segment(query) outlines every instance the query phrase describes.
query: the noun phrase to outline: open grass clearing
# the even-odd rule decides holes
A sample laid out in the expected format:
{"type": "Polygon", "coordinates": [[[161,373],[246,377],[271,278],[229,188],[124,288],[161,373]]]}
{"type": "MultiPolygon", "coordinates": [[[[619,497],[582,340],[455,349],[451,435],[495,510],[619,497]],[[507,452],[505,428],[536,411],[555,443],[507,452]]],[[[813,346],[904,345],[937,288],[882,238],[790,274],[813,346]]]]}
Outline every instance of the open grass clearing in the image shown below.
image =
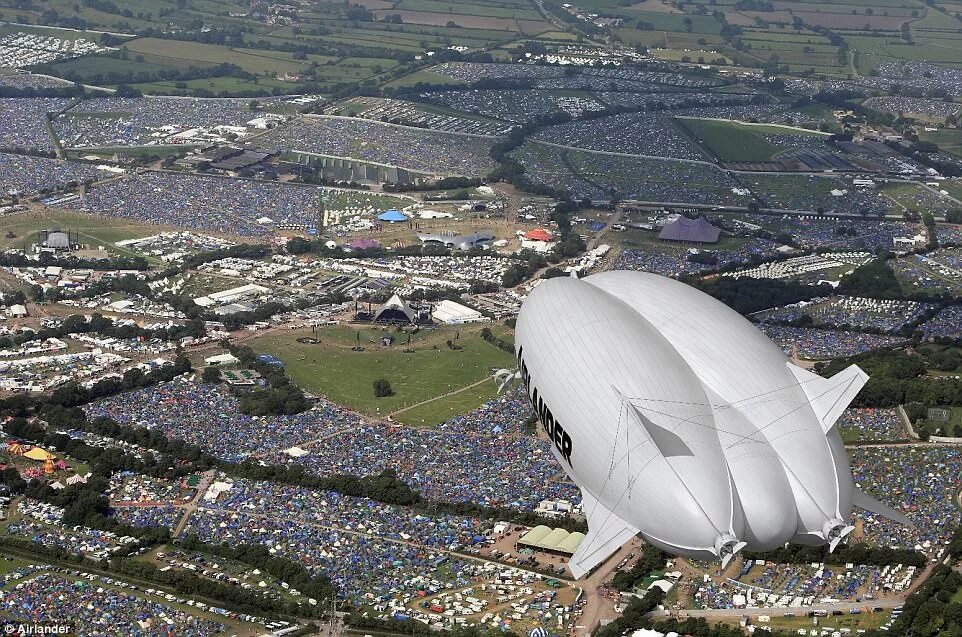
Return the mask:
{"type": "Polygon", "coordinates": [[[47,229],[70,229],[78,232],[82,242],[89,243],[95,247],[102,245],[115,252],[123,252],[112,245],[116,241],[147,236],[166,230],[166,227],[127,221],[112,217],[101,217],[81,213],[51,209],[47,209],[43,212],[27,212],[4,216],[1,223],[3,231],[0,235],[0,248],[6,249],[10,248],[25,249],[35,242],[37,231],[47,229]],[[9,238],[5,235],[10,231],[17,237],[9,238]]]}
{"type": "Polygon", "coordinates": [[[247,342],[255,351],[273,354],[285,362],[288,373],[303,389],[370,415],[385,414],[453,392],[486,378],[494,370],[511,366],[514,360],[512,355],[484,341],[479,334],[481,326],[446,326],[411,334],[411,342],[407,344],[408,334],[396,332],[392,329],[361,325],[325,328],[313,334],[307,329],[270,333],[247,342]],[[374,398],[373,382],[380,378],[388,379],[395,393],[394,397],[374,398]],[[316,344],[301,344],[296,339],[303,336],[313,336],[322,342],[316,344]],[[380,338],[394,335],[394,344],[386,347],[380,344],[380,338]],[[454,339],[459,333],[458,350],[449,348],[446,341],[454,339]],[[359,337],[363,352],[352,351],[359,337]]]}

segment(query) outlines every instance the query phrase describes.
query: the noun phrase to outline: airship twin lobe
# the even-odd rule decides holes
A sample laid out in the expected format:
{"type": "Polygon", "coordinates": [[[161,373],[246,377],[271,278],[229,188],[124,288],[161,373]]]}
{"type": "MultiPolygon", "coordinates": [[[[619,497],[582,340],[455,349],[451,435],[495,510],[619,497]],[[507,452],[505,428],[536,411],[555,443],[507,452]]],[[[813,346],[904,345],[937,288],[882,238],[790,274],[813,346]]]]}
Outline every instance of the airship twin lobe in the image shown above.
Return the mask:
{"type": "Polygon", "coordinates": [[[720,559],[724,565],[741,549],[770,550],[789,542],[837,545],[853,528],[848,524],[853,504],[910,525],[905,517],[855,488],[836,421],[868,378],[854,365],[828,380],[790,363],[785,354],[743,317],[713,298],[675,280],[640,272],[605,272],[582,279],[554,278],[541,283],[524,302],[515,328],[519,375],[558,460],[581,490],[590,531],[568,564],[576,578],[584,575],[635,535],[674,554],[699,559],[720,559]]]}

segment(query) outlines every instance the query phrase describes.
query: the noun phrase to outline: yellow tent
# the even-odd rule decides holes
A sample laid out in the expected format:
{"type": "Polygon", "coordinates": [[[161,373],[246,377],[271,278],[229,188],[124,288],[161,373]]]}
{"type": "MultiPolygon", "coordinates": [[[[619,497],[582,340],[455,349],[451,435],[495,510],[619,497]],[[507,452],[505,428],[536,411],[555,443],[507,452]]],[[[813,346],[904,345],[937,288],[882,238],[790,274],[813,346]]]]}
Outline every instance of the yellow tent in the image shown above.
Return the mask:
{"type": "Polygon", "coordinates": [[[24,457],[37,461],[45,461],[54,458],[53,454],[50,453],[38,447],[34,447],[24,454],[24,457]]]}

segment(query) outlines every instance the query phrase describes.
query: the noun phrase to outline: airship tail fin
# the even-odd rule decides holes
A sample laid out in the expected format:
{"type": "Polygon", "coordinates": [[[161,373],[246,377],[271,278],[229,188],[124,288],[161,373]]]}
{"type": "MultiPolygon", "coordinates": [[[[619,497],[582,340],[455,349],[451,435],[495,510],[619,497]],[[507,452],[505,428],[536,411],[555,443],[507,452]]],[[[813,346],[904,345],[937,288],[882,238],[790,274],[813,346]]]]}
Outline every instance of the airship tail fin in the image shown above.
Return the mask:
{"type": "Polygon", "coordinates": [[[662,455],[666,457],[679,456],[694,456],[693,452],[679,435],[655,422],[642,411],[644,410],[629,400],[628,405],[629,410],[641,424],[662,455]]]}
{"type": "Polygon", "coordinates": [[[853,488],[853,498],[852,503],[861,508],[876,513],[901,524],[912,528],[917,527],[908,517],[889,506],[881,502],[857,488],[853,488]]]}
{"type": "Polygon", "coordinates": [[[824,432],[828,434],[844,411],[869,379],[868,375],[854,364],[830,378],[825,378],[801,368],[791,363],[787,363],[809,400],[816,415],[820,420],[824,432]]]}
{"type": "Polygon", "coordinates": [[[583,507],[588,519],[589,531],[570,560],[569,567],[575,578],[579,579],[605,560],[639,532],[636,529],[617,516],[586,491],[582,489],[583,507]]]}

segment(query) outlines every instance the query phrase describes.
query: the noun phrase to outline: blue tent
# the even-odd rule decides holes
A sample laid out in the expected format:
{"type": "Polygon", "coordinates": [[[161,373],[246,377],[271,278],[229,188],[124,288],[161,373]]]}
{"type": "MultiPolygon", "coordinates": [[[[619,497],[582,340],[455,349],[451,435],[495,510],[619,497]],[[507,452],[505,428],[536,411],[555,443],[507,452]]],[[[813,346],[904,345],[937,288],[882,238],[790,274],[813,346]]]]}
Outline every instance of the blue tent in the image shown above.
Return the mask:
{"type": "Polygon", "coordinates": [[[391,223],[407,221],[408,217],[402,213],[395,209],[391,209],[386,211],[378,216],[379,220],[389,222],[391,223]]]}

